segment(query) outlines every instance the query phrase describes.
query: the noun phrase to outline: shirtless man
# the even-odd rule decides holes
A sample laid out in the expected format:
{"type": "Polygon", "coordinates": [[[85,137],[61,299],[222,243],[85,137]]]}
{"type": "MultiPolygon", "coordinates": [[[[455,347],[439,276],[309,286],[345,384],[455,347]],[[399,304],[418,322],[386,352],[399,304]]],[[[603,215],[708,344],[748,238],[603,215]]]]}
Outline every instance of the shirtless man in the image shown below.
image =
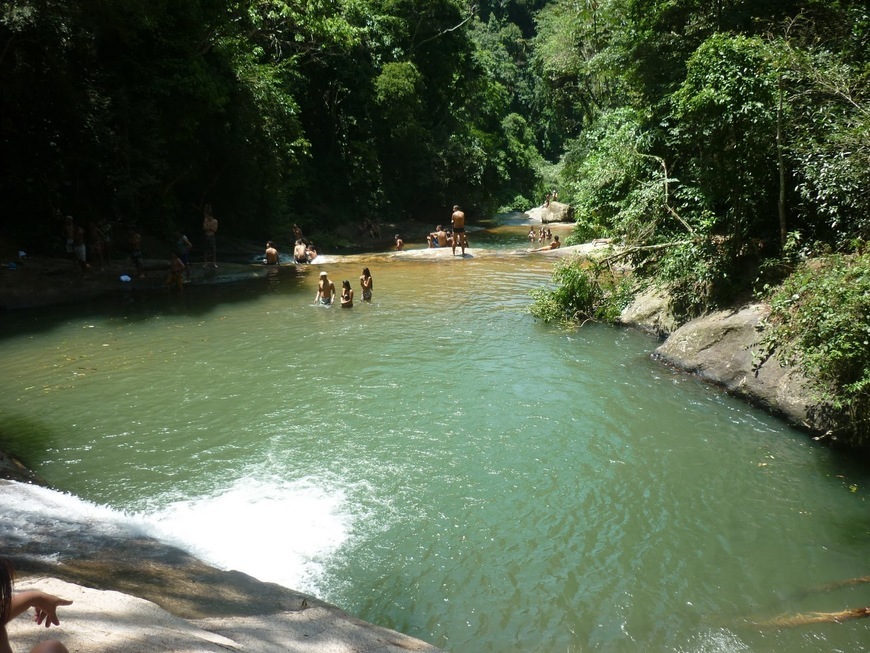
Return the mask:
{"type": "Polygon", "coordinates": [[[533,252],[542,251],[547,251],[559,248],[561,245],[558,235],[555,235],[553,241],[548,245],[544,247],[534,249],[530,250],[533,252]]]}
{"type": "Polygon", "coordinates": [[[315,303],[325,306],[330,306],[333,302],[336,292],[334,283],[328,278],[327,272],[321,271],[319,277],[318,290],[315,299],[315,303]]]}
{"type": "Polygon", "coordinates": [[[446,247],[448,243],[447,235],[440,224],[438,225],[435,232],[430,233],[427,238],[430,247],[446,247]]]}
{"type": "Polygon", "coordinates": [[[294,248],[294,252],[293,254],[295,263],[301,264],[308,263],[307,248],[303,241],[301,239],[297,239],[294,248]]]}
{"type": "Polygon", "coordinates": [[[458,205],[454,205],[452,216],[452,229],[453,233],[452,254],[455,255],[455,250],[458,243],[461,247],[462,257],[464,257],[467,240],[465,232],[465,215],[458,205]]]}
{"type": "Polygon", "coordinates": [[[402,238],[401,238],[399,234],[395,234],[396,250],[397,251],[402,251],[404,246],[404,242],[402,238]]]}
{"type": "Polygon", "coordinates": [[[272,241],[268,241],[266,245],[265,256],[265,263],[268,265],[277,265],[279,260],[279,256],[278,251],[272,241]]]}
{"type": "Polygon", "coordinates": [[[213,267],[217,269],[216,256],[216,242],[215,235],[218,228],[218,221],[212,214],[211,204],[206,204],[203,211],[204,215],[203,225],[203,229],[206,241],[205,255],[205,259],[203,267],[207,267],[209,256],[211,256],[213,267]]]}

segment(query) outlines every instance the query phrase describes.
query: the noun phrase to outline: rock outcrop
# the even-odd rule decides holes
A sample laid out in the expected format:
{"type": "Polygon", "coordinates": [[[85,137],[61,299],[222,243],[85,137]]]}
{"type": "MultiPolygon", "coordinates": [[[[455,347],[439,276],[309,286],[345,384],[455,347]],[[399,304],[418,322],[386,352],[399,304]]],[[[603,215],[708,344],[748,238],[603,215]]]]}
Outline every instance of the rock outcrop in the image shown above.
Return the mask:
{"type": "Polygon", "coordinates": [[[624,325],[636,327],[662,338],[666,337],[679,327],[679,322],[670,309],[668,297],[655,288],[647,288],[637,295],[631,305],[624,309],[619,320],[624,325]]]}
{"type": "Polygon", "coordinates": [[[59,611],[62,626],[47,633],[23,616],[9,623],[9,634],[15,650],[29,650],[40,637],[57,637],[72,651],[173,652],[240,651],[255,653],[281,651],[301,653],[330,652],[406,653],[411,650],[436,653],[439,649],[419,639],[366,622],[312,596],[238,572],[218,569],[171,545],[138,535],[123,524],[93,516],[83,521],[74,514],[67,515],[57,494],[33,485],[0,480],[0,550],[16,571],[16,589],[37,588],[75,601],[59,611]]]}
{"type": "Polygon", "coordinates": [[[280,651],[303,653],[323,652],[350,653],[361,651],[377,653],[437,652],[436,648],[422,641],[356,619],[327,604],[314,601],[296,604],[292,609],[270,610],[264,613],[213,616],[199,619],[182,618],[174,615],[152,602],[120,592],[94,589],[53,578],[34,576],[15,584],[18,590],[39,589],[73,601],[72,605],[59,609],[61,625],[47,633],[32,623],[31,615],[24,615],[8,623],[9,636],[15,650],[29,650],[38,640],[50,637],[59,639],[70,651],[150,653],[223,653],[230,651],[261,653],[280,651]]]}
{"type": "Polygon", "coordinates": [[[727,310],[716,311],[678,326],[677,320],[669,310],[667,298],[655,290],[647,290],[622,313],[621,322],[653,333],[666,339],[653,354],[663,362],[697,375],[701,378],[724,388],[732,394],[782,417],[793,424],[813,432],[822,432],[824,428],[811,417],[820,412],[819,399],[809,380],[795,368],[782,365],[775,353],[757,369],[754,354],[758,354],[761,321],[769,315],[771,309],[765,304],[753,303],[727,310]]]}
{"type": "Polygon", "coordinates": [[[559,202],[551,201],[548,206],[541,206],[533,208],[526,212],[529,220],[533,222],[539,222],[545,224],[549,223],[570,222],[573,220],[573,208],[569,205],[559,202]]]}

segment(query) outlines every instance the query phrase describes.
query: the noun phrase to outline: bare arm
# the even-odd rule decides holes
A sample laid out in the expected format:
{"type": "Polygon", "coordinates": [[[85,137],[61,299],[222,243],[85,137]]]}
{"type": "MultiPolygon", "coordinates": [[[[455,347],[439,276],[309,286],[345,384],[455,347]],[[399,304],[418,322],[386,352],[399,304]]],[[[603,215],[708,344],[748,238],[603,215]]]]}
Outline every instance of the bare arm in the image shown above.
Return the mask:
{"type": "Polygon", "coordinates": [[[36,590],[17,593],[12,597],[10,609],[10,619],[17,617],[31,607],[35,609],[36,614],[33,620],[38,624],[45,624],[46,629],[52,625],[59,625],[59,619],[56,613],[58,607],[72,604],[72,600],[67,600],[36,590]]]}

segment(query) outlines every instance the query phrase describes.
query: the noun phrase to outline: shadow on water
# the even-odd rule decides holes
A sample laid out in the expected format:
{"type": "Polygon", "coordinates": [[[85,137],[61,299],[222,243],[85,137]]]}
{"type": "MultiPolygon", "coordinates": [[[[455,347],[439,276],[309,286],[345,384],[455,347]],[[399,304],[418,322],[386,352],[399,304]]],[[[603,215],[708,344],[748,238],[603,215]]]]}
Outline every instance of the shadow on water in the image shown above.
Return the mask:
{"type": "Polygon", "coordinates": [[[171,292],[165,289],[133,289],[116,292],[87,302],[18,310],[4,313],[0,328],[0,341],[23,334],[36,334],[49,331],[71,320],[81,320],[89,318],[119,318],[135,322],[145,321],[158,316],[183,314],[192,317],[203,317],[225,306],[254,302],[268,294],[292,293],[303,287],[307,278],[292,267],[270,269],[265,277],[260,278],[187,285],[182,292],[171,292]]]}
{"type": "Polygon", "coordinates": [[[7,453],[30,469],[35,469],[39,463],[38,457],[44,451],[59,446],[61,442],[61,434],[50,429],[44,421],[36,418],[19,415],[14,415],[4,411],[2,422],[0,426],[0,451],[7,453]]]}

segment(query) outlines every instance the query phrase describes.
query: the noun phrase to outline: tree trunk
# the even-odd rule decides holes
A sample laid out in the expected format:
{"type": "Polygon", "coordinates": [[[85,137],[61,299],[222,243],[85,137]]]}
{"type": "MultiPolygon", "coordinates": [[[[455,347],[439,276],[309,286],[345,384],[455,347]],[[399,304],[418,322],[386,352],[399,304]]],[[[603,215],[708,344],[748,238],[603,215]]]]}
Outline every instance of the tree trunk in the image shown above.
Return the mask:
{"type": "Polygon", "coordinates": [[[782,139],[783,88],[783,76],[780,72],[778,80],[778,102],[776,122],[776,143],[779,178],[779,190],[778,207],[779,221],[780,241],[781,247],[785,248],[787,233],[785,201],[786,196],[785,179],[785,168],[782,139]]]}

